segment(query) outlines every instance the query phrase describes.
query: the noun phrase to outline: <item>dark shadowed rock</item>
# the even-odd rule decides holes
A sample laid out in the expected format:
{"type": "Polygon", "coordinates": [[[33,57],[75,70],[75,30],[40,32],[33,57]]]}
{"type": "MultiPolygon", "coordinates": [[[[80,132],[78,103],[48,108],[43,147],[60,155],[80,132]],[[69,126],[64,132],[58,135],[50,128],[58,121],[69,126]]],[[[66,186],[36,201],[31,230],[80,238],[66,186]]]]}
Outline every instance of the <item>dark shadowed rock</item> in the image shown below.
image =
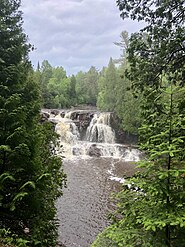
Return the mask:
{"type": "Polygon", "coordinates": [[[95,145],[97,144],[91,144],[93,145],[89,148],[88,155],[91,156],[100,157],[102,155],[101,150],[95,145]]]}
{"type": "Polygon", "coordinates": [[[66,245],[62,244],[64,243],[58,242],[57,243],[56,247],[66,247],[66,245]]]}
{"type": "Polygon", "coordinates": [[[51,114],[55,115],[55,116],[59,114],[60,112],[60,111],[56,109],[52,109],[51,112],[51,114]]]}
{"type": "Polygon", "coordinates": [[[81,151],[80,148],[74,147],[73,148],[72,152],[73,154],[73,155],[77,156],[81,155],[81,151]]]}
{"type": "Polygon", "coordinates": [[[41,112],[41,117],[40,122],[42,123],[48,121],[49,117],[50,117],[49,113],[45,112],[41,112]]]}
{"type": "Polygon", "coordinates": [[[64,112],[60,112],[60,115],[63,119],[65,116],[65,112],[63,111],[64,112]]]}

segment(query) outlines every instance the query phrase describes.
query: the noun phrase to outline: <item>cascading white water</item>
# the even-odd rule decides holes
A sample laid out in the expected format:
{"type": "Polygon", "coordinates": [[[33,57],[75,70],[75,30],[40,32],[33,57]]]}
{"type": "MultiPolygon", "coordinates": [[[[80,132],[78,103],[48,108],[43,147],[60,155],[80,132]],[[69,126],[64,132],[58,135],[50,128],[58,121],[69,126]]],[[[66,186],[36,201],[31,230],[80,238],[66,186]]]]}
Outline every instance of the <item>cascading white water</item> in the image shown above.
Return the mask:
{"type": "Polygon", "coordinates": [[[115,134],[113,130],[110,125],[110,112],[99,113],[95,113],[86,131],[86,136],[85,141],[80,140],[80,133],[77,126],[72,120],[72,114],[75,111],[69,111],[65,113],[63,118],[60,113],[55,116],[51,115],[50,120],[56,124],[55,128],[56,132],[60,135],[60,145],[62,148],[62,154],[59,149],[58,153],[64,155],[65,157],[74,156],[83,156],[83,158],[91,156],[98,157],[112,157],[122,159],[125,161],[138,161],[140,153],[138,150],[119,144],[115,143],[115,134]]]}
{"type": "Polygon", "coordinates": [[[108,143],[115,143],[115,134],[111,127],[110,126],[110,113],[106,113],[108,112],[104,113],[95,114],[93,118],[90,123],[89,127],[87,128],[86,139],[89,141],[93,142],[108,143]]]}
{"type": "Polygon", "coordinates": [[[78,142],[80,138],[80,134],[77,127],[74,122],[70,119],[66,117],[61,117],[59,113],[58,115],[53,118],[51,118],[52,122],[56,123],[55,128],[56,133],[59,134],[60,138],[60,146],[58,150],[58,155],[72,155],[72,147],[78,142]],[[60,147],[62,147],[62,150],[60,150],[60,147]]]}
{"type": "Polygon", "coordinates": [[[70,111],[68,112],[66,112],[64,116],[64,118],[72,119],[71,118],[71,116],[72,112],[70,111]]]}
{"type": "Polygon", "coordinates": [[[79,137],[79,132],[76,126],[73,122],[61,121],[56,124],[55,130],[60,136],[61,141],[71,144],[76,143],[78,141],[79,137]]]}

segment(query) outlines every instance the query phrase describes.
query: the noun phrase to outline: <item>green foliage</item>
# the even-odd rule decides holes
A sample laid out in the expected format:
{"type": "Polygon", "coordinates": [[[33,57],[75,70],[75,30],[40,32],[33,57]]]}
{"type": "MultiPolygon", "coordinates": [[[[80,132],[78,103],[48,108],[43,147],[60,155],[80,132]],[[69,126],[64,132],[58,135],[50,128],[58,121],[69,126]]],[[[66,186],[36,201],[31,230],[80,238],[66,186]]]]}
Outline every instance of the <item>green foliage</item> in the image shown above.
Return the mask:
{"type": "MultiPolygon", "coordinates": [[[[53,130],[52,124],[47,123],[40,125],[40,93],[38,85],[34,80],[34,75],[28,57],[28,53],[31,46],[26,43],[26,36],[22,30],[22,13],[18,10],[20,5],[20,1],[15,1],[5,0],[0,2],[0,24],[1,28],[0,37],[1,42],[0,51],[0,55],[1,59],[0,64],[0,137],[0,226],[1,238],[5,243],[17,246],[56,246],[57,230],[55,199],[62,195],[62,188],[65,183],[65,176],[61,167],[61,161],[53,150],[52,146],[56,145],[57,137],[53,130]]],[[[49,81],[50,75],[45,75],[49,81]]]]}
{"type": "Polygon", "coordinates": [[[129,16],[133,19],[145,20],[148,24],[144,30],[132,35],[128,49],[128,56],[129,66],[127,69],[127,76],[132,82],[132,86],[138,93],[142,93],[141,112],[142,125],[140,129],[140,146],[146,154],[145,160],[141,161],[138,166],[139,172],[123,186],[123,190],[117,195],[118,203],[117,211],[112,214],[113,224],[104,231],[99,237],[94,246],[101,246],[102,238],[108,242],[108,246],[154,246],[181,247],[185,246],[185,241],[184,237],[185,229],[185,205],[184,182],[185,166],[184,156],[185,150],[185,128],[184,107],[185,103],[184,72],[184,18],[184,5],[183,1],[124,1],[117,1],[122,14],[123,19],[129,16]]]}
{"type": "Polygon", "coordinates": [[[97,96],[98,92],[98,73],[95,67],[92,66],[89,70],[88,72],[84,73],[80,71],[76,76],[76,88],[77,100],[78,104],[87,104],[96,105],[97,96]]]}
{"type": "Polygon", "coordinates": [[[118,71],[119,77],[116,89],[117,93],[117,98],[116,107],[115,111],[120,120],[122,129],[130,133],[137,134],[141,123],[141,118],[140,113],[141,109],[142,93],[137,93],[133,90],[132,86],[132,82],[126,76],[126,71],[129,67],[127,50],[129,46],[129,37],[128,32],[125,31],[121,33],[120,38],[121,36],[121,40],[122,41],[114,43],[117,45],[122,49],[122,53],[121,57],[117,61],[120,65],[118,69],[118,71]]]}
{"type": "Polygon", "coordinates": [[[140,116],[140,107],[142,98],[142,94],[134,94],[134,90],[132,88],[131,81],[126,78],[125,73],[126,69],[129,67],[128,65],[126,49],[128,47],[129,41],[128,33],[125,31],[121,33],[121,41],[114,43],[121,47],[123,53],[120,58],[115,61],[115,62],[120,64],[117,68],[111,58],[109,63],[108,68],[104,68],[100,74],[98,82],[99,94],[98,93],[97,105],[99,109],[106,111],[114,111],[119,119],[120,124],[119,128],[123,130],[133,134],[137,134],[141,121],[140,116]]]}
{"type": "Polygon", "coordinates": [[[116,68],[112,59],[111,57],[108,66],[108,67],[105,72],[105,76],[104,79],[101,80],[101,83],[99,80],[99,84],[102,83],[101,87],[101,91],[99,93],[98,98],[98,102],[97,106],[101,109],[103,110],[114,111],[116,106],[116,98],[117,94],[116,87],[118,78],[116,68]]]}
{"type": "Polygon", "coordinates": [[[47,85],[47,88],[51,96],[50,105],[50,107],[55,108],[59,108],[68,107],[69,105],[69,100],[70,84],[70,80],[66,77],[66,73],[62,67],[52,68],[52,76],[49,81],[47,85]]]}
{"type": "Polygon", "coordinates": [[[4,247],[8,246],[9,247],[15,247],[13,246],[20,247],[24,247],[29,246],[26,244],[29,244],[29,241],[26,240],[21,238],[17,235],[12,233],[8,228],[8,230],[3,228],[4,229],[0,229],[0,246],[4,247]]]}
{"type": "Polygon", "coordinates": [[[46,59],[42,62],[41,69],[39,66],[36,72],[35,70],[35,78],[38,82],[40,85],[43,101],[43,107],[48,108],[62,108],[69,107],[71,103],[70,100],[71,82],[69,78],[67,78],[66,73],[63,67],[59,67],[53,68],[46,59]]]}
{"type": "Polygon", "coordinates": [[[179,106],[184,101],[185,95],[185,89],[178,85],[166,85],[165,89],[163,81],[163,87],[160,91],[153,90],[145,100],[145,117],[143,125],[140,130],[140,134],[143,138],[142,139],[141,147],[146,151],[148,160],[141,161],[138,167],[140,171],[131,179],[126,182],[122,191],[117,195],[118,203],[117,211],[113,214],[112,218],[114,223],[103,232],[92,246],[102,246],[102,242],[108,243],[108,246],[184,246],[185,219],[184,216],[185,209],[184,200],[184,189],[185,185],[184,176],[185,172],[184,151],[184,143],[185,139],[184,126],[184,113],[179,111],[179,106]],[[156,104],[161,106],[161,111],[154,110],[146,106],[147,102],[151,105],[154,99],[156,104]]]}
{"type": "Polygon", "coordinates": [[[124,67],[121,66],[119,70],[119,74],[120,74],[117,87],[117,98],[116,107],[115,111],[120,120],[120,127],[124,130],[128,132],[133,134],[137,134],[138,132],[138,128],[140,127],[141,123],[141,116],[140,111],[141,113],[142,92],[136,95],[132,89],[131,82],[125,75],[126,65],[125,63],[124,67]]]}
{"type": "Polygon", "coordinates": [[[55,68],[50,65],[48,61],[43,61],[41,68],[40,70],[39,66],[36,72],[35,70],[35,79],[40,85],[42,93],[43,103],[43,107],[48,108],[67,108],[73,106],[77,104],[87,104],[96,105],[98,90],[97,79],[98,81],[98,73],[95,67],[92,66],[87,73],[79,72],[76,76],[72,75],[71,77],[67,77],[65,70],[61,67],[57,67],[55,68]]]}
{"type": "Polygon", "coordinates": [[[70,99],[70,105],[74,106],[75,105],[77,104],[77,100],[76,87],[76,78],[73,74],[72,77],[70,79],[70,93],[69,93],[71,101],[70,99]]]}
{"type": "Polygon", "coordinates": [[[50,106],[51,96],[50,92],[49,91],[47,86],[52,76],[52,67],[47,60],[45,60],[42,62],[41,69],[39,65],[35,74],[35,79],[37,79],[39,84],[40,84],[41,92],[43,100],[43,106],[47,108],[48,107],[50,106]]]}
{"type": "Polygon", "coordinates": [[[87,97],[86,90],[87,92],[86,81],[86,77],[84,72],[81,71],[77,73],[76,78],[76,88],[77,96],[77,100],[79,104],[85,104],[87,101],[87,97]]]}

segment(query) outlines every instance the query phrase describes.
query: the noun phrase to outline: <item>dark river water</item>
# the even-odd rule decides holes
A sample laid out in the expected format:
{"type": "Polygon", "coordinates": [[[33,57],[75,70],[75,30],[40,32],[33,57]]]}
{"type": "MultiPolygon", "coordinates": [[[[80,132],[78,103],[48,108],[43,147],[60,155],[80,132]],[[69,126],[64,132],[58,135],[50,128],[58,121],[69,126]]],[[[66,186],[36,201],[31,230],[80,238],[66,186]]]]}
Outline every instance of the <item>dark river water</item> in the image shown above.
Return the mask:
{"type": "Polygon", "coordinates": [[[68,159],[64,161],[64,168],[68,178],[68,186],[64,191],[64,195],[58,201],[58,216],[60,220],[59,235],[59,240],[67,247],[88,247],[95,239],[98,233],[99,233],[109,224],[107,216],[109,212],[113,209],[114,205],[113,199],[111,199],[112,193],[121,190],[121,183],[118,181],[121,176],[128,176],[133,173],[134,165],[127,162],[117,160],[119,159],[107,158],[92,158],[82,159],[77,157],[72,159],[68,159]]]}

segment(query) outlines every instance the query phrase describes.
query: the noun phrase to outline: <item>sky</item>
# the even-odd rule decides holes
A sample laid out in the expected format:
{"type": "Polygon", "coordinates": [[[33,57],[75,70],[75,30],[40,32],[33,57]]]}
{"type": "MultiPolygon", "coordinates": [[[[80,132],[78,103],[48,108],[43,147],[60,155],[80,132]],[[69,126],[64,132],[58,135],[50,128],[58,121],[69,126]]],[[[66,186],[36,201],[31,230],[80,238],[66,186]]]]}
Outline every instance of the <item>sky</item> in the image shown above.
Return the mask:
{"type": "Polygon", "coordinates": [[[22,0],[21,10],[23,11],[23,18],[24,22],[23,26],[25,33],[29,36],[29,41],[36,49],[30,53],[30,59],[35,69],[37,66],[39,60],[40,65],[43,60],[48,60],[53,67],[62,66],[66,71],[68,75],[76,74],[80,71],[88,71],[91,66],[95,66],[99,71],[103,66],[107,66],[111,56],[114,59],[119,58],[121,54],[121,49],[113,43],[115,42],[119,42],[121,32],[125,30],[131,33],[139,30],[139,24],[130,20],[121,20],[119,9],[116,5],[116,0],[34,0],[22,0]]]}

